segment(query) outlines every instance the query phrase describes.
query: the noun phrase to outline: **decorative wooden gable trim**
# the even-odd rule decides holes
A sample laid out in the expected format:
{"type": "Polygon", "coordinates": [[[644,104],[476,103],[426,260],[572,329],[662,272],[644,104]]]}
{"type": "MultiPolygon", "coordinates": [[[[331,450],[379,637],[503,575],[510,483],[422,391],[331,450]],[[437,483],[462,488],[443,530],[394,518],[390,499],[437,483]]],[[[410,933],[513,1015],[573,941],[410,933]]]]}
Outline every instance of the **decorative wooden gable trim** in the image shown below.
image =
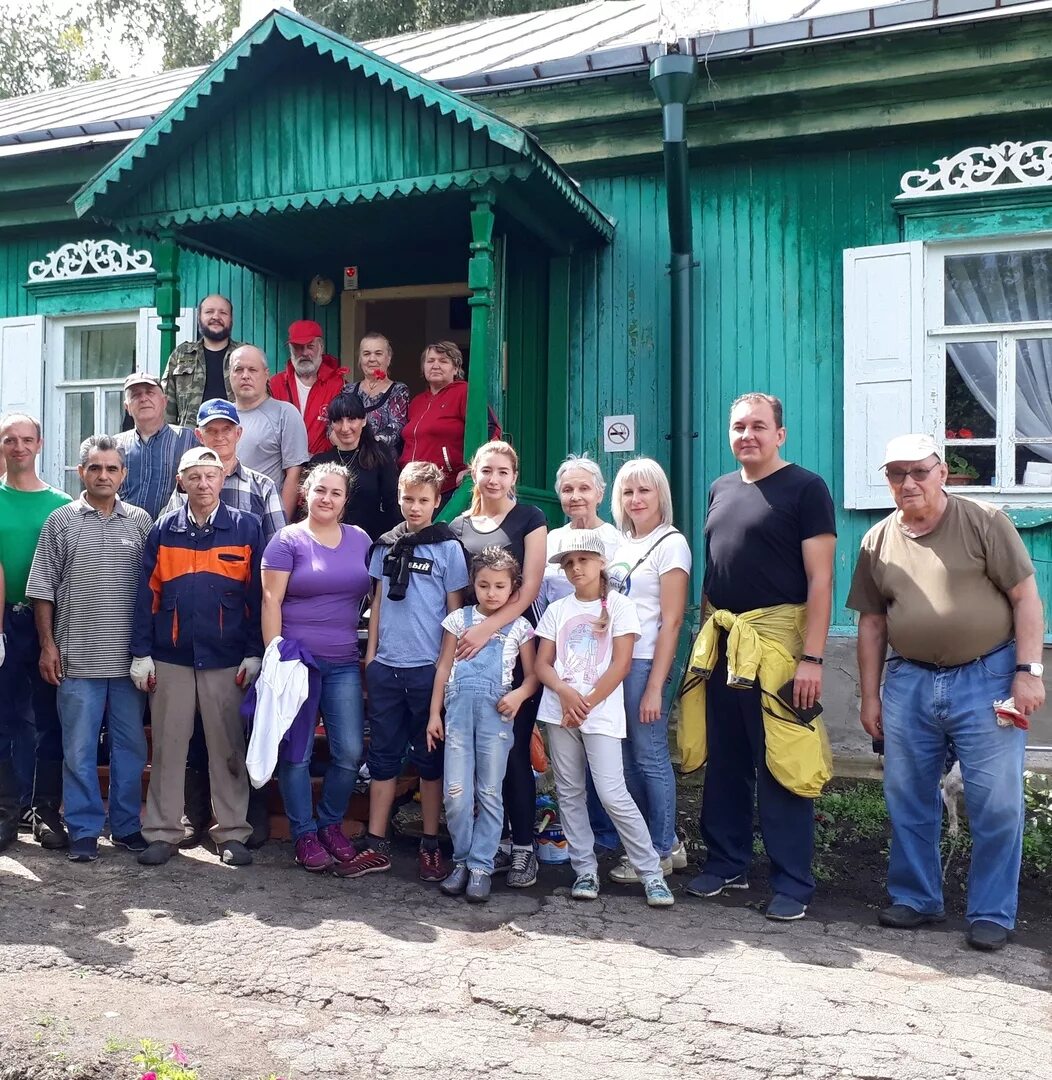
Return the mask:
{"type": "Polygon", "coordinates": [[[151,251],[144,249],[135,249],[129,244],[109,239],[85,239],[64,244],[29,264],[25,289],[37,299],[37,310],[45,314],[119,308],[140,307],[152,302],[156,274],[151,251]]]}
{"type": "MultiPolygon", "coordinates": [[[[567,207],[588,233],[605,240],[612,236],[613,227],[528,133],[483,108],[364,49],[288,11],[273,11],[205,71],[143,134],[78,192],[73,201],[77,214],[117,223],[121,227],[178,227],[191,212],[196,221],[282,212],[292,206],[364,202],[405,194],[458,187],[475,189],[528,175],[556,203],[567,207]],[[266,94],[276,88],[259,67],[252,76],[253,56],[264,49],[272,58],[284,42],[295,43],[348,69],[387,91],[466,128],[473,143],[465,164],[442,167],[440,154],[425,175],[370,176],[337,189],[332,178],[320,185],[302,181],[296,161],[287,164],[291,179],[280,191],[252,191],[247,197],[187,199],[185,187],[175,194],[159,180],[156,190],[149,186],[177,162],[193,135],[184,124],[199,110],[208,109],[206,132],[224,120],[218,90],[238,75],[239,105],[251,110],[254,93],[266,94]]],[[[319,129],[325,105],[316,98],[300,110],[296,121],[319,129]]],[[[251,160],[220,162],[218,167],[226,174],[252,168],[251,160]]],[[[333,147],[319,144],[315,150],[323,157],[333,147]]],[[[388,139],[400,138],[398,130],[385,132],[388,139]]],[[[241,142],[241,152],[248,155],[253,149],[241,142]]],[[[199,175],[203,187],[209,178],[199,175]]]]}

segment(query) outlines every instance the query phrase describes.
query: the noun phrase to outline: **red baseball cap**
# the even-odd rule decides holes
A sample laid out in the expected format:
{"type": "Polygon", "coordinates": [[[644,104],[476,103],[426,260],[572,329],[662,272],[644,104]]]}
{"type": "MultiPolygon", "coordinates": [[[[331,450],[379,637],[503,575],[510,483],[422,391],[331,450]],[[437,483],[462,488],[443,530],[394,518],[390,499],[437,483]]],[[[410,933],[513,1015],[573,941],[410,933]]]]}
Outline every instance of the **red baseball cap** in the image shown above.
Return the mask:
{"type": "Polygon", "coordinates": [[[305,345],[317,338],[323,337],[322,327],[314,320],[300,320],[294,322],[289,326],[287,342],[294,344],[305,345]]]}

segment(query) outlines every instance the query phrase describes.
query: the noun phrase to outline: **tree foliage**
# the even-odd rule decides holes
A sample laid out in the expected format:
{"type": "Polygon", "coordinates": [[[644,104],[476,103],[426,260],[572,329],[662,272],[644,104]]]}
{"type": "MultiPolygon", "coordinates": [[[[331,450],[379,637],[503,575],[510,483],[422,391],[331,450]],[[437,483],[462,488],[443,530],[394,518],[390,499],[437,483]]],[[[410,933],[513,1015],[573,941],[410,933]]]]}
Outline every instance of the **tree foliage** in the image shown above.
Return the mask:
{"type": "Polygon", "coordinates": [[[218,0],[214,3],[196,3],[192,0],[92,0],[91,8],[98,25],[105,27],[120,27],[119,36],[124,47],[141,53],[143,41],[160,41],[163,47],[162,65],[164,70],[208,63],[229,45],[239,14],[239,0],[218,0]]]}
{"type": "Polygon", "coordinates": [[[92,55],[87,46],[86,24],[82,21],[69,18],[55,20],[46,12],[28,12],[0,9],[0,98],[14,97],[109,75],[109,66],[92,55]]]}

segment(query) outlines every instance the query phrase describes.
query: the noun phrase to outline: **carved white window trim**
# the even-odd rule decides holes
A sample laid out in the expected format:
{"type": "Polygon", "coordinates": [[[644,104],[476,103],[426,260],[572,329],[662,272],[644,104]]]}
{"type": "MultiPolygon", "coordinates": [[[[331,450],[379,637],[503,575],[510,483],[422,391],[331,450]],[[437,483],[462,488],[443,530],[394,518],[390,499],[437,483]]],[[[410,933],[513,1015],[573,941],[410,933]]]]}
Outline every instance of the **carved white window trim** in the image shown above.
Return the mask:
{"type": "Polygon", "coordinates": [[[1039,140],[1027,143],[1007,141],[984,147],[970,147],[950,156],[939,159],[926,169],[909,171],[903,174],[900,181],[900,199],[1052,186],[1052,140],[1039,140]]]}
{"type": "Polygon", "coordinates": [[[30,283],[63,280],[74,281],[106,276],[153,273],[154,269],[152,255],[148,250],[135,250],[128,244],[106,239],[102,240],[85,239],[77,242],[68,243],[49,253],[43,259],[30,262],[28,269],[28,279],[30,283]]]}

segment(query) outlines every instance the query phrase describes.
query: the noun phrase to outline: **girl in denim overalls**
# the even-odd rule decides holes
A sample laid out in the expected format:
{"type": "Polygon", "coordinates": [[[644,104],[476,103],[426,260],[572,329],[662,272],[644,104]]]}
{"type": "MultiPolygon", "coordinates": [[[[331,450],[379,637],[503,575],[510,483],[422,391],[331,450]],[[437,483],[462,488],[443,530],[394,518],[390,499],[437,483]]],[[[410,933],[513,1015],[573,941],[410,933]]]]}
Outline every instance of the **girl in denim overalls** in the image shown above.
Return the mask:
{"type": "Polygon", "coordinates": [[[523,617],[516,617],[491,638],[478,654],[468,660],[454,661],[457,642],[466,629],[500,611],[512,599],[522,582],[518,561],[501,547],[489,547],[473,559],[470,573],[477,604],[450,613],[442,623],[445,632],[438,662],[427,735],[430,750],[437,740],[445,739],[443,795],[447,825],[453,841],[454,868],[440,887],[447,896],[465,894],[469,902],[485,902],[489,898],[491,877],[504,819],[502,787],[513,738],[513,721],[522,703],[535,693],[539,685],[534,672],[533,628],[523,617]],[[524,677],[521,687],[512,688],[516,661],[521,658],[524,677]],[[445,704],[445,726],[441,716],[445,704]]]}

